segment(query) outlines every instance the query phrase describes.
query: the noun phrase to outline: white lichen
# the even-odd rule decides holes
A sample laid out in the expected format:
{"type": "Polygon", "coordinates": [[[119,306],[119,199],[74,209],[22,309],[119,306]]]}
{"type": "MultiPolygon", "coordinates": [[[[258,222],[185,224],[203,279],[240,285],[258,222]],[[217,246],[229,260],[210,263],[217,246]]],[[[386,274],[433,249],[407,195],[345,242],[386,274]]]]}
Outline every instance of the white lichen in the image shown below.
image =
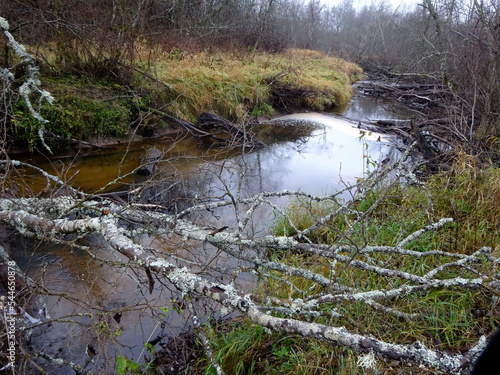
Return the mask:
{"type": "Polygon", "coordinates": [[[358,357],[357,364],[358,366],[363,368],[366,369],[376,369],[376,359],[374,354],[371,350],[369,353],[362,356],[358,357]]]}
{"type": "Polygon", "coordinates": [[[224,317],[228,315],[234,311],[234,309],[228,307],[223,305],[220,310],[220,313],[222,317],[224,317]]]}
{"type": "MultiPolygon", "coordinates": [[[[4,18],[0,17],[0,26],[8,41],[8,44],[14,52],[27,66],[26,71],[28,77],[24,83],[18,89],[20,95],[24,100],[31,115],[39,122],[38,133],[39,138],[43,146],[50,152],[52,152],[45,142],[44,136],[45,130],[45,124],[49,122],[40,113],[42,104],[46,100],[49,104],[53,104],[54,99],[50,93],[39,88],[41,83],[38,77],[39,73],[39,68],[36,64],[36,60],[34,56],[28,53],[25,46],[17,42],[9,31],[9,22],[4,18]],[[32,104],[30,96],[33,92],[38,93],[38,108],[35,109],[32,104]]],[[[10,83],[14,80],[10,78],[12,74],[6,75],[5,70],[1,74],[9,78],[9,83],[7,86],[9,89],[10,83]]]]}
{"type": "Polygon", "coordinates": [[[196,276],[189,272],[189,270],[185,267],[181,268],[175,268],[173,271],[169,272],[168,277],[171,282],[178,288],[181,293],[182,297],[194,291],[196,284],[200,279],[196,276]]]}
{"type": "Polygon", "coordinates": [[[158,258],[148,264],[151,267],[157,267],[163,270],[173,266],[171,263],[164,259],[158,258]]]}
{"type": "Polygon", "coordinates": [[[0,28],[1,28],[5,31],[9,30],[10,26],[8,22],[5,18],[1,17],[0,18],[0,28]]]}
{"type": "Polygon", "coordinates": [[[15,77],[9,69],[1,68],[0,69],[0,77],[5,81],[3,85],[5,88],[5,86],[9,86],[14,80],[15,77]]]}

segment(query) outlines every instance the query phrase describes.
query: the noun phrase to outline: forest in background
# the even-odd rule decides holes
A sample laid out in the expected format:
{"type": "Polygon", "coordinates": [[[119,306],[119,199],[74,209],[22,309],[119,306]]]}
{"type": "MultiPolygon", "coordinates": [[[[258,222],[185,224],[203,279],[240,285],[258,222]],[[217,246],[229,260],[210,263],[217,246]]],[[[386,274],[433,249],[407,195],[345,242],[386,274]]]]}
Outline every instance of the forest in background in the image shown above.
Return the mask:
{"type": "MultiPolygon", "coordinates": [[[[499,86],[500,54],[500,17],[498,0],[424,0],[412,9],[404,8],[393,9],[387,2],[376,2],[358,9],[348,0],[333,6],[324,4],[319,0],[212,0],[180,1],[175,0],[53,1],[33,1],[17,0],[3,3],[2,14],[11,24],[11,31],[18,41],[29,46],[48,65],[45,73],[82,75],[113,80],[130,85],[134,75],[129,68],[140,61],[140,67],[148,71],[147,47],[156,52],[156,47],[178,57],[191,52],[222,50],[237,50],[279,52],[287,48],[311,49],[334,55],[359,64],[369,73],[412,82],[430,82],[442,85],[426,108],[425,114],[438,126],[445,129],[448,142],[461,145],[468,152],[478,153],[486,152],[488,156],[498,160],[500,125],[500,90],[499,86]]],[[[9,52],[6,46],[2,58],[2,66],[9,66],[9,52]]]]}
{"type": "MultiPolygon", "coordinates": [[[[362,65],[367,73],[389,83],[374,88],[415,104],[423,119],[412,130],[411,141],[400,160],[381,166],[344,189],[353,199],[345,201],[338,192],[318,197],[301,191],[265,192],[249,198],[227,187],[216,197],[183,191],[189,179],[181,174],[166,182],[151,176],[125,199],[73,187],[64,167],[55,175],[26,162],[15,160],[3,149],[0,205],[2,282],[9,298],[2,298],[2,360],[6,362],[11,315],[15,315],[16,364],[3,370],[25,374],[64,371],[86,374],[109,372],[124,374],[152,373],[312,374],[334,370],[340,374],[411,373],[467,374],[485,343],[485,337],[498,327],[499,185],[499,2],[423,1],[413,10],[394,9],[380,3],[357,9],[348,1],[332,8],[317,1],[75,1],[16,1],[2,2],[0,26],[8,40],[1,58],[4,89],[0,97],[4,141],[12,119],[29,111],[38,116],[36,104],[53,101],[43,83],[55,86],[64,81],[81,95],[89,82],[127,90],[148,105],[151,92],[141,92],[137,78],[168,88],[169,82],[158,79],[158,51],[178,65],[192,56],[209,55],[207,63],[216,68],[224,64],[220,52],[257,60],[262,52],[276,54],[299,48],[308,60],[323,59],[311,50],[338,55],[362,65]],[[415,148],[429,151],[431,159],[448,153],[447,169],[418,180],[425,164],[410,165],[407,159],[415,148]],[[146,321],[153,324],[139,356],[132,356],[123,337],[129,326],[146,321]],[[13,179],[32,169],[47,183],[38,196],[22,196],[13,179]],[[136,286],[123,305],[108,304],[90,294],[95,288],[114,298],[126,281],[136,286]],[[162,201],[144,202],[140,194],[152,190],[173,200],[190,199],[185,209],[172,211],[162,201]],[[270,207],[275,221],[268,234],[257,231],[255,212],[263,206],[270,207]],[[236,222],[232,227],[207,225],[206,215],[215,215],[220,206],[228,209],[236,222]],[[247,273],[259,280],[252,293],[245,293],[238,276],[247,273]],[[85,259],[84,274],[67,274],[68,267],[85,259]],[[47,261],[51,247],[63,249],[52,263],[47,261]],[[285,195],[291,203],[286,208],[277,207],[274,202],[285,195]],[[181,326],[187,330],[177,338],[168,334],[181,326]],[[83,298],[71,292],[78,284],[85,290],[83,298]],[[391,184],[382,183],[389,174],[398,176],[391,184]],[[61,311],[62,304],[69,304],[74,310],[61,311]],[[228,265],[226,259],[237,259],[237,266],[228,265]],[[16,100],[33,107],[15,107],[16,100]],[[56,289],[61,277],[65,288],[56,289]],[[57,272],[46,271],[55,264],[57,272]],[[237,320],[225,319],[235,313],[237,320]]],[[[34,117],[33,125],[43,132],[50,129],[42,117],[34,117]]],[[[252,171],[252,164],[230,171],[243,178],[252,171]]],[[[358,70],[349,68],[344,82],[357,77],[358,70]]],[[[222,180],[224,169],[214,167],[213,177],[222,180]]],[[[246,109],[246,99],[241,97],[242,111],[246,109]]],[[[67,111],[71,120],[77,112],[67,111]]]]}

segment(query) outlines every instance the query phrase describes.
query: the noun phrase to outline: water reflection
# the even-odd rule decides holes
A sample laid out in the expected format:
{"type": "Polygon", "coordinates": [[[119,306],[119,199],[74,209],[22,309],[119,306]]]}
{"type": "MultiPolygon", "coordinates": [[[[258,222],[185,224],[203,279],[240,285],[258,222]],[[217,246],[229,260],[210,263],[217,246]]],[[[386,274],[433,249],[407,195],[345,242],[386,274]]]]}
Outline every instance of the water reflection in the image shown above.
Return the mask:
{"type": "Polygon", "coordinates": [[[359,93],[355,89],[355,94],[353,98],[346,109],[340,114],[347,118],[359,121],[396,120],[404,120],[416,116],[411,110],[400,103],[394,101],[381,98],[367,97],[359,93]]]}
{"type": "MultiPolygon", "coordinates": [[[[184,134],[111,147],[103,150],[79,151],[67,150],[51,157],[26,155],[20,158],[66,180],[70,180],[71,185],[90,193],[100,189],[117,178],[121,181],[107,189],[126,190],[131,185],[141,184],[145,179],[131,172],[139,165],[141,158],[148,147],[154,146],[165,153],[161,168],[164,175],[174,175],[179,178],[189,176],[198,178],[197,185],[203,184],[202,174],[208,169],[232,166],[226,177],[235,173],[238,168],[245,168],[246,184],[250,187],[243,192],[248,196],[264,190],[268,191],[286,189],[307,191],[313,193],[328,192],[338,188],[341,180],[349,182],[363,175],[391,149],[391,143],[383,136],[360,132],[355,123],[331,115],[315,113],[306,113],[281,117],[255,129],[260,139],[271,146],[242,156],[236,149],[230,152],[215,148],[207,150],[194,139],[184,134]],[[256,178],[259,182],[249,181],[256,178]]],[[[355,97],[345,112],[346,117],[362,119],[401,119],[405,114],[389,111],[372,98],[355,97]]],[[[46,186],[46,181],[36,171],[27,169],[20,179],[29,191],[37,193],[46,186]]],[[[214,183],[210,178],[208,184],[214,183]]]]}
{"type": "Polygon", "coordinates": [[[207,188],[211,195],[220,196],[228,187],[234,196],[246,198],[264,191],[299,190],[315,194],[324,194],[336,191],[364,176],[385,158],[394,148],[393,143],[383,134],[369,133],[357,128],[357,126],[343,119],[316,113],[289,115],[273,120],[271,125],[275,127],[279,136],[286,129],[293,133],[293,127],[300,126],[305,122],[312,126],[308,134],[292,140],[283,140],[283,138],[274,138],[271,130],[265,128],[266,136],[270,139],[279,139],[279,141],[266,148],[250,153],[236,156],[217,163],[203,164],[200,169],[208,174],[214,173],[213,178],[202,177],[207,181],[207,188]],[[224,164],[224,170],[220,167],[224,164]]]}
{"type": "MultiPolygon", "coordinates": [[[[230,195],[240,198],[247,198],[263,191],[298,190],[314,194],[326,194],[339,190],[363,177],[384,160],[388,158],[396,158],[399,154],[394,143],[385,135],[364,131],[358,127],[357,123],[340,116],[316,113],[303,113],[280,117],[255,128],[259,138],[270,146],[253,152],[237,154],[230,158],[226,155],[191,165],[192,169],[188,179],[195,196],[223,199],[230,195]]],[[[382,107],[372,98],[356,97],[345,113],[353,117],[356,110],[358,119],[382,120],[403,119],[409,113],[394,112],[390,106],[382,107]]],[[[171,171],[166,168],[163,173],[167,174],[171,171]]]]}
{"type": "MultiPolygon", "coordinates": [[[[255,130],[270,147],[246,153],[216,149],[206,150],[191,138],[179,135],[85,154],[62,153],[53,159],[43,158],[32,163],[62,176],[73,176],[71,181],[74,186],[88,192],[96,191],[118,177],[126,175],[137,167],[146,147],[153,145],[166,153],[159,167],[161,179],[182,180],[194,201],[249,197],[264,191],[299,190],[315,194],[331,193],[362,177],[388,156],[396,153],[393,143],[383,135],[363,132],[353,123],[337,116],[313,113],[280,117],[255,130]]],[[[84,253],[76,253],[65,246],[45,248],[44,269],[52,278],[51,289],[100,306],[110,312],[105,326],[122,330],[116,339],[123,348],[103,339],[101,349],[111,358],[121,353],[133,359],[141,360],[142,345],[156,329],[156,320],[150,317],[165,307],[172,308],[168,287],[156,288],[150,296],[145,290],[145,276],[139,272],[126,271],[118,275],[115,269],[96,261],[84,253]],[[110,317],[122,308],[127,308],[120,323],[110,317]],[[148,312],[133,306],[147,306],[148,312]]],[[[240,264],[205,244],[196,251],[183,241],[164,243],[153,236],[144,238],[145,244],[196,264],[206,264],[208,259],[212,260],[205,272],[217,269],[226,277],[240,264]]],[[[86,344],[98,340],[96,326],[86,326],[81,318],[82,330],[69,335],[66,330],[71,325],[64,325],[57,328],[43,327],[32,345],[57,353],[58,348],[73,351],[66,357],[82,360],[78,353],[82,353],[86,344]],[[83,339],[72,340],[76,335],[83,339]]],[[[401,118],[396,114],[386,111],[372,100],[363,101],[355,99],[345,113],[347,117],[363,119],[382,119],[401,118]]],[[[230,208],[205,213],[201,219],[218,226],[235,224],[245,207],[240,207],[240,212],[230,208]]],[[[252,235],[265,235],[272,219],[272,212],[263,206],[254,213],[253,222],[248,228],[252,235]]],[[[61,316],[82,311],[82,306],[69,299],[52,297],[48,305],[61,316]]],[[[177,335],[185,323],[182,316],[171,313],[165,319],[166,335],[177,335]]],[[[123,185],[112,188],[121,189],[143,182],[144,178],[132,174],[122,180],[123,185]]],[[[22,178],[32,191],[39,189],[40,179],[31,172],[22,178]]],[[[104,259],[115,260],[101,243],[88,244],[104,259]]],[[[242,273],[235,282],[246,288],[253,286],[251,277],[242,273]]],[[[40,269],[43,261],[41,257],[35,271],[40,269]]]]}

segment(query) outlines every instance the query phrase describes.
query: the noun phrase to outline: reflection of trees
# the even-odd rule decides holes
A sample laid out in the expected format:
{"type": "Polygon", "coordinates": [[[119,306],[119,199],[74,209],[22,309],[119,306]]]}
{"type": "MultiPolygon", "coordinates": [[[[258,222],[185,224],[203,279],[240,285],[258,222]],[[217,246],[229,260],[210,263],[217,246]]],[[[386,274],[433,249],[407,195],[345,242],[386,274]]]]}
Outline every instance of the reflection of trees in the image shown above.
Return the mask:
{"type": "MultiPolygon", "coordinates": [[[[433,368],[446,373],[457,373],[471,362],[469,357],[460,353],[448,353],[418,344],[387,342],[360,332],[356,333],[321,318],[335,304],[346,307],[346,302],[355,299],[372,309],[375,315],[381,313],[401,319],[415,319],[414,314],[391,307],[393,297],[408,298],[440,288],[467,290],[481,285],[494,292],[497,286],[494,276],[479,264],[492,261],[487,248],[479,249],[471,255],[453,254],[438,250],[422,253],[411,250],[407,245],[427,232],[440,230],[453,219],[441,219],[399,240],[396,246],[381,246],[354,242],[353,226],[362,225],[381,202],[375,202],[367,212],[357,211],[356,205],[363,196],[346,203],[338,199],[340,193],[324,196],[314,196],[298,192],[261,193],[247,198],[235,196],[227,188],[226,195],[193,206],[177,215],[92,196],[82,196],[77,191],[61,197],[39,198],[0,198],[0,219],[8,228],[33,240],[35,245],[53,243],[60,247],[60,259],[86,260],[82,274],[64,276],[69,284],[80,278],[82,282],[65,288],[53,264],[33,274],[29,285],[24,266],[16,272],[20,285],[25,285],[16,297],[17,339],[27,362],[22,365],[50,368],[50,363],[73,367],[82,373],[103,369],[118,351],[131,356],[137,353],[127,347],[130,326],[140,323],[134,330],[142,331],[144,341],[152,331],[158,340],[187,323],[202,324],[207,317],[238,313],[263,326],[279,331],[314,338],[347,347],[359,354],[367,354],[433,368]],[[333,205],[332,209],[319,216],[306,228],[299,229],[295,220],[272,202],[281,196],[333,205]],[[297,232],[292,238],[253,231],[254,213],[262,206],[267,206],[297,232]],[[249,277],[253,274],[268,282],[280,282],[299,293],[291,300],[270,293],[264,301],[259,294],[249,294],[249,277]],[[421,274],[415,271],[401,270],[389,260],[407,256],[416,259],[431,256],[443,258],[440,265],[421,274]],[[215,210],[219,207],[231,208],[236,219],[234,225],[218,228],[203,222],[186,219],[215,210]],[[352,223],[341,230],[339,242],[328,245],[313,242],[311,235],[317,229],[341,219],[352,223]],[[352,271],[372,277],[377,275],[387,280],[387,284],[368,290],[342,279],[341,274],[352,271]],[[315,264],[312,268],[291,263],[272,254],[283,251],[306,253],[315,264]],[[474,271],[468,276],[440,277],[440,270],[452,267],[474,271]],[[63,345],[58,336],[49,336],[61,328],[68,331],[72,342],[63,345]],[[81,353],[88,344],[93,348],[92,361],[86,361],[81,353]],[[311,296],[301,286],[303,282],[319,291],[311,296]],[[40,344],[51,341],[65,346],[64,350],[40,344]],[[23,310],[38,319],[29,321],[23,317],[23,310]],[[82,253],[72,259],[71,252],[82,253]],[[42,334],[49,338],[37,340],[42,334]],[[76,343],[73,334],[81,338],[76,343]]],[[[368,192],[393,168],[383,168],[356,187],[358,192],[368,192]]],[[[20,259],[13,242],[8,241],[2,254],[4,262],[20,259]]],[[[255,154],[246,166],[254,169],[260,160],[255,154]]],[[[40,248],[29,255],[40,260],[40,248]]]]}
{"type": "Polygon", "coordinates": [[[499,51],[498,1],[425,0],[411,9],[401,7],[394,9],[386,2],[375,3],[356,9],[351,0],[328,6],[317,0],[302,2],[296,0],[232,1],[223,0],[189,2],[149,0],[140,1],[121,0],[118,7],[114,2],[67,0],[59,3],[9,1],[4,3],[3,16],[18,21],[15,30],[19,37],[36,47],[49,41],[53,42],[59,70],[66,72],[76,71],[100,78],[112,78],[121,83],[131,83],[133,75],[122,63],[137,60],[145,40],[155,42],[152,51],[159,47],[170,52],[172,58],[183,58],[193,41],[217,45],[226,44],[276,51],[286,48],[311,48],[337,54],[350,60],[363,63],[375,73],[436,83],[437,101],[417,94],[412,100],[421,109],[422,101],[433,104],[427,109],[437,123],[428,124],[439,137],[453,143],[459,142],[472,153],[489,145],[498,136],[499,120],[498,112],[499,51]]]}
{"type": "Polygon", "coordinates": [[[290,172],[287,168],[287,162],[291,157],[294,150],[286,147],[271,147],[253,152],[249,153],[244,153],[226,160],[212,163],[205,162],[201,167],[199,172],[203,177],[203,194],[220,198],[224,198],[224,195],[230,194],[239,199],[248,197],[256,194],[262,191],[272,191],[282,186],[281,180],[283,175],[290,172]]]}
{"type": "Polygon", "coordinates": [[[307,139],[319,126],[311,124],[311,121],[300,121],[289,119],[276,119],[269,124],[259,125],[254,129],[262,140],[268,144],[273,144],[277,143],[290,142],[306,141],[307,139]]]}

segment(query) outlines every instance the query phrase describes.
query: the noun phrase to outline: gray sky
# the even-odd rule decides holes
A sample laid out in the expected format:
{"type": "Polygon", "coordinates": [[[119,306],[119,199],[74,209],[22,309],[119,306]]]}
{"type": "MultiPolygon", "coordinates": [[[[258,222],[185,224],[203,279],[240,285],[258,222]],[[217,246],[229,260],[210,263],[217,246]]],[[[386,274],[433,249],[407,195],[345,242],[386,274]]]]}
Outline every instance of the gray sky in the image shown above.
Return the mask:
{"type": "MultiPolygon", "coordinates": [[[[391,3],[393,7],[397,7],[397,6],[401,5],[412,8],[422,0],[384,0],[387,2],[391,3]]],[[[355,7],[372,4],[372,2],[379,3],[383,0],[352,0],[355,7]]],[[[336,5],[342,2],[344,0],[321,0],[323,4],[336,5]]]]}

